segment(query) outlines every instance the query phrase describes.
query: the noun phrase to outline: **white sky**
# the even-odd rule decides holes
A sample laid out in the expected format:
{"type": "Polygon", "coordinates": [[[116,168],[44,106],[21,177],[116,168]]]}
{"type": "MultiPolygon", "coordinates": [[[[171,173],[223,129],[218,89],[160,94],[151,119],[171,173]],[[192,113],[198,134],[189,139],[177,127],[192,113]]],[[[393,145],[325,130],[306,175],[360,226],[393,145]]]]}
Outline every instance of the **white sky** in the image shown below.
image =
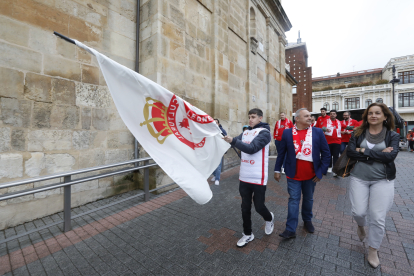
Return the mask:
{"type": "Polygon", "coordinates": [[[414,0],[347,0],[343,1],[335,0],[282,0],[282,5],[292,25],[292,29],[286,33],[288,42],[296,42],[300,30],[302,42],[306,42],[309,57],[307,65],[312,67],[313,78],[328,75],[333,75],[339,72],[343,73],[374,68],[383,68],[391,58],[414,54],[414,21],[412,20],[414,11],[414,0]]]}

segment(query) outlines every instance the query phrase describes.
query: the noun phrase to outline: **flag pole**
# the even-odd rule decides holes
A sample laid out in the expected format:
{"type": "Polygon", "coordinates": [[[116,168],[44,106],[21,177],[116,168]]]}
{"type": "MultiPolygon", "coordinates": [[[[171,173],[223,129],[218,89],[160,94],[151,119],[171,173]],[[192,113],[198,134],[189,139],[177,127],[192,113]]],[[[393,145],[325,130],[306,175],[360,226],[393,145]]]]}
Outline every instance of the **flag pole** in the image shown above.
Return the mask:
{"type": "Polygon", "coordinates": [[[75,41],[74,40],[67,37],[57,32],[54,32],[54,36],[55,35],[68,42],[76,45],[75,41]]]}
{"type": "Polygon", "coordinates": [[[241,159],[241,156],[240,155],[234,146],[231,146],[234,150],[240,159],[241,159]]]}

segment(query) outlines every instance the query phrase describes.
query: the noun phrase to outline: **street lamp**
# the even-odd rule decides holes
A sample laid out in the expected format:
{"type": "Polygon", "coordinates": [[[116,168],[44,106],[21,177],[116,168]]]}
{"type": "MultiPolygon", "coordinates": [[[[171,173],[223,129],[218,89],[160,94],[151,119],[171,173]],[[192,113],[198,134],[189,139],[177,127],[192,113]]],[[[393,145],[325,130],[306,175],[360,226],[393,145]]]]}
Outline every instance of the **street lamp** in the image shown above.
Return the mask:
{"type": "Polygon", "coordinates": [[[399,83],[400,81],[400,79],[396,78],[395,73],[396,72],[395,65],[393,65],[392,70],[392,77],[393,77],[391,81],[389,82],[392,83],[392,88],[393,104],[393,112],[394,118],[396,118],[395,109],[395,100],[394,89],[394,85],[395,83],[399,83]]]}

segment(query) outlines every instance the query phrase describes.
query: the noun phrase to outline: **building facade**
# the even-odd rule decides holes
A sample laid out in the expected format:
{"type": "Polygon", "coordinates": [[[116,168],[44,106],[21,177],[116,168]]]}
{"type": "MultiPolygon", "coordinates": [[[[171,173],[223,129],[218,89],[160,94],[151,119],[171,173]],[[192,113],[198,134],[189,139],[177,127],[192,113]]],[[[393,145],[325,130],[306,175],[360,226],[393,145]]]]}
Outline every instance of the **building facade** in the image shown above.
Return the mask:
{"type": "Polygon", "coordinates": [[[328,87],[331,90],[344,88],[344,86],[348,86],[350,84],[355,84],[371,82],[374,84],[378,81],[382,79],[382,68],[377,68],[375,69],[363,70],[355,72],[345,73],[337,73],[334,75],[325,76],[321,77],[317,77],[312,79],[312,87],[313,91],[324,90],[329,90],[328,87]]]}
{"type": "Polygon", "coordinates": [[[395,106],[397,111],[401,116],[407,123],[409,129],[414,129],[414,55],[409,55],[405,56],[392,58],[390,60],[383,69],[383,78],[387,80],[392,80],[392,68],[395,64],[396,72],[396,76],[400,81],[395,87],[395,106]]]}
{"type": "Polygon", "coordinates": [[[308,67],[308,54],[307,50],[306,43],[302,43],[300,37],[296,43],[289,43],[286,49],[286,62],[290,68],[290,72],[295,79],[297,80],[297,84],[293,87],[292,92],[292,102],[293,110],[296,110],[300,108],[308,108],[309,111],[312,111],[312,67],[308,67]]]}
{"type": "MultiPolygon", "coordinates": [[[[139,69],[140,73],[163,86],[219,120],[232,137],[239,134],[248,120],[247,111],[257,106],[264,111],[265,120],[273,126],[281,110],[292,115],[292,79],[287,75],[285,67],[285,32],[291,28],[291,23],[278,0],[181,0],[171,1],[145,0],[140,2],[140,19],[137,23],[137,2],[133,0],[91,1],[65,0],[43,1],[31,0],[0,1],[0,183],[129,160],[134,157],[134,139],[120,118],[96,61],[90,54],[54,36],[53,31],[81,41],[131,69],[135,69],[136,55],[136,31],[139,27],[139,69]]],[[[63,190],[59,189],[0,202],[0,229],[61,211],[63,207],[63,190]]],[[[72,207],[137,188],[141,183],[129,175],[119,175],[72,186],[72,207]]],[[[151,187],[172,183],[161,169],[152,169],[150,175],[151,187]]],[[[48,181],[0,190],[0,194],[52,184],[48,181]]],[[[225,156],[225,167],[235,166],[240,162],[236,154],[230,150],[225,156]]],[[[141,148],[140,158],[147,154],[141,148]]]]}
{"type": "Polygon", "coordinates": [[[314,112],[319,112],[320,108],[324,107],[328,110],[333,109],[339,110],[364,108],[374,101],[388,103],[391,101],[389,92],[391,87],[388,81],[382,81],[382,69],[378,69],[361,70],[361,71],[334,75],[312,78],[313,97],[312,102],[314,112]]]}
{"type": "Polygon", "coordinates": [[[384,103],[389,106],[393,106],[392,84],[388,83],[392,80],[392,68],[394,64],[396,68],[396,77],[400,79],[399,83],[395,85],[394,99],[396,110],[407,123],[411,130],[414,126],[414,54],[401,57],[393,58],[382,68],[372,69],[349,73],[320,77],[312,79],[313,95],[312,103],[314,112],[318,112],[320,108],[325,107],[328,109],[345,110],[361,108],[365,108],[373,102],[377,102],[384,103]]]}

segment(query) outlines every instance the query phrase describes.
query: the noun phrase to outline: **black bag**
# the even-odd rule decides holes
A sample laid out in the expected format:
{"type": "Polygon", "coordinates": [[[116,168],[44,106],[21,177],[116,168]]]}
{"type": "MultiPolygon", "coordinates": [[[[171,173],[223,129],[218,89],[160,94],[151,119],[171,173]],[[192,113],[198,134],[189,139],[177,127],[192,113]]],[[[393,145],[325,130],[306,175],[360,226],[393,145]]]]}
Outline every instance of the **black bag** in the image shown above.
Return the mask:
{"type": "Polygon", "coordinates": [[[333,172],[339,176],[346,177],[348,177],[353,168],[357,161],[352,159],[347,156],[347,148],[349,147],[346,147],[344,151],[337,161],[334,165],[332,172],[333,172]]]}

